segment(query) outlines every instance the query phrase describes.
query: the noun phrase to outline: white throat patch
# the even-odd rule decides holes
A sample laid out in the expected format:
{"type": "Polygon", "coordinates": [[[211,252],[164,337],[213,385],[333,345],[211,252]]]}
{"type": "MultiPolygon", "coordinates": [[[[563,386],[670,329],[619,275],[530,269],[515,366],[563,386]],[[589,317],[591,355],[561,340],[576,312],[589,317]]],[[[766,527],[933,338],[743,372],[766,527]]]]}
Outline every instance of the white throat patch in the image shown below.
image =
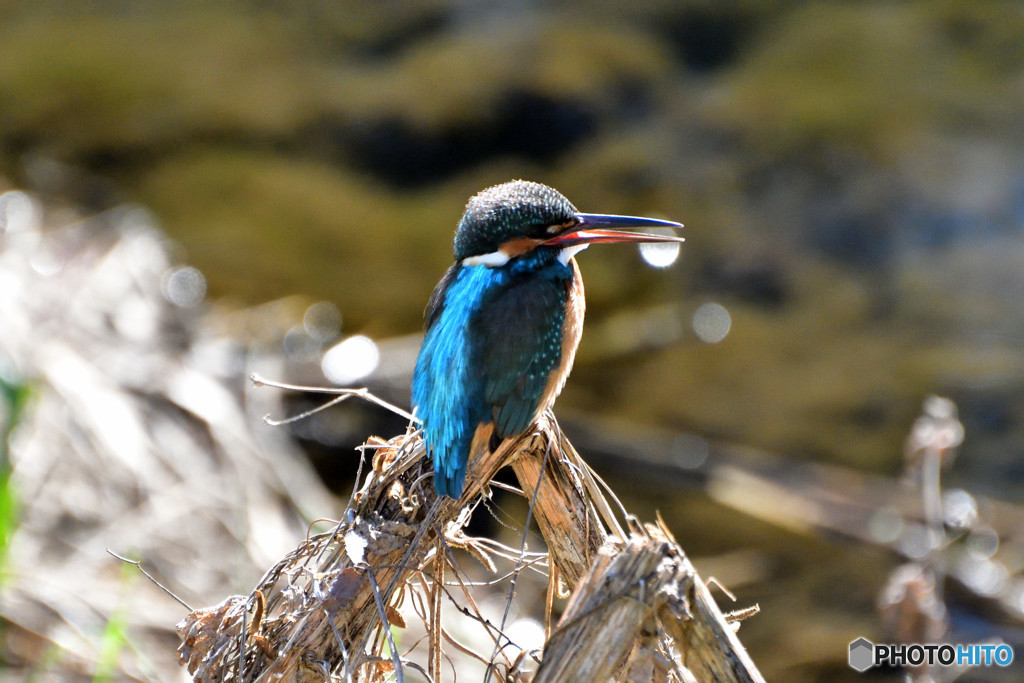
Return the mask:
{"type": "Polygon", "coordinates": [[[510,256],[499,250],[495,252],[479,255],[471,256],[462,260],[462,266],[473,266],[482,265],[493,268],[503,266],[510,260],[510,256]]]}
{"type": "Polygon", "coordinates": [[[579,244],[561,249],[558,256],[558,260],[564,265],[567,265],[569,260],[576,254],[586,249],[590,244],[579,244]]]}

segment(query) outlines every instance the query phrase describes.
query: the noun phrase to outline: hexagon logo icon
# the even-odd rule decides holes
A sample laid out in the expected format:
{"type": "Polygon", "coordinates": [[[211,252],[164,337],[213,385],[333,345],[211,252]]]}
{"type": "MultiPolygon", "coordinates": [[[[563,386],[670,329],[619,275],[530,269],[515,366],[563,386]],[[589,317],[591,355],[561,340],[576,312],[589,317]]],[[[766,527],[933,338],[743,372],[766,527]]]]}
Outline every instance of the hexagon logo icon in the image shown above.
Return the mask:
{"type": "Polygon", "coordinates": [[[874,646],[872,642],[863,637],[861,637],[849,643],[849,657],[848,662],[850,667],[859,672],[863,672],[872,667],[874,660],[874,646]]]}

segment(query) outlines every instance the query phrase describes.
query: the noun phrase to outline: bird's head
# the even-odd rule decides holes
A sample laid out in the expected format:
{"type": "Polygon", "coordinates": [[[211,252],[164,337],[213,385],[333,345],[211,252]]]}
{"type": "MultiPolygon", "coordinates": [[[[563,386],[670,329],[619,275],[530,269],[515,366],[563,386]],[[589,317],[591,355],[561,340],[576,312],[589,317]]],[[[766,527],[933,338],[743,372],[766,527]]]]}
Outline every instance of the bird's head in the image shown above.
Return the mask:
{"type": "Polygon", "coordinates": [[[614,228],[680,228],[680,223],[647,218],[579,213],[567,198],[553,188],[534,182],[516,180],[485,189],[470,199],[456,231],[454,245],[455,259],[465,265],[501,266],[514,258],[543,247],[566,251],[568,257],[592,243],[631,242],[682,242],[682,237],[623,232],[614,228]]]}

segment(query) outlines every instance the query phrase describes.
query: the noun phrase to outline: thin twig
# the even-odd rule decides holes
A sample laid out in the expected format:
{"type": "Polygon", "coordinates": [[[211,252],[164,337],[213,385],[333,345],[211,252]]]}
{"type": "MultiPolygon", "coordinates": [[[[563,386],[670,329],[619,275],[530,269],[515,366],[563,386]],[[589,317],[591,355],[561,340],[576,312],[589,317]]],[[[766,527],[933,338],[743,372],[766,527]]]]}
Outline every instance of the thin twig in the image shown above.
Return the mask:
{"type": "MultiPolygon", "coordinates": [[[[514,569],[494,579],[487,581],[461,581],[457,583],[453,582],[446,583],[447,586],[484,587],[498,585],[512,577],[515,573],[517,569],[514,569]]],[[[521,569],[532,569],[536,574],[547,577],[548,572],[541,569],[536,568],[536,565],[540,565],[548,560],[547,554],[525,562],[521,569]]]]}
{"type": "Polygon", "coordinates": [[[297,420],[336,404],[350,397],[357,397],[380,406],[419,425],[420,419],[411,413],[376,396],[364,387],[355,389],[347,388],[318,387],[314,386],[296,385],[267,379],[255,373],[251,373],[250,380],[255,387],[268,386],[286,390],[314,393],[337,394],[337,398],[320,407],[307,412],[293,418],[287,418],[281,421],[276,421],[263,418],[270,424],[283,424],[297,420]]]}
{"type": "Polygon", "coordinates": [[[545,599],[544,626],[545,628],[545,642],[549,642],[552,630],[552,620],[554,597],[557,590],[557,577],[558,575],[557,568],[552,564],[549,568],[547,592],[545,599]]]}
{"type": "MultiPolygon", "coordinates": [[[[440,537],[445,548],[445,556],[454,569],[453,573],[467,600],[472,608],[472,612],[458,603],[449,591],[444,587],[446,596],[460,613],[476,621],[485,627],[488,634],[494,641],[496,645],[500,645],[500,640],[504,633],[485,618],[463,579],[465,574],[451,550],[447,545],[443,537],[440,537]]],[[[491,663],[480,657],[480,661],[486,664],[491,663]]]]}
{"type": "Polygon", "coordinates": [[[351,673],[349,656],[342,636],[338,630],[325,606],[321,605],[339,648],[342,655],[344,672],[346,681],[351,681],[351,673]]]}
{"type": "MultiPolygon", "coordinates": [[[[436,552],[433,564],[434,568],[433,585],[430,592],[431,612],[429,623],[430,632],[429,657],[431,677],[436,680],[440,680],[441,654],[441,600],[444,583],[444,572],[446,564],[444,556],[441,552],[436,552]]],[[[438,541],[438,545],[442,545],[442,541],[438,541]]]]}
{"type": "Polygon", "coordinates": [[[354,396],[356,394],[347,394],[338,396],[325,403],[296,415],[280,419],[271,418],[269,414],[263,416],[262,420],[266,424],[270,426],[276,427],[294,423],[330,408],[354,396]]]}
{"type": "Polygon", "coordinates": [[[709,587],[714,586],[716,587],[733,602],[737,601],[736,595],[727,589],[716,577],[712,576],[705,579],[705,585],[709,587]]]}
{"type": "Polygon", "coordinates": [[[365,574],[371,582],[372,592],[379,614],[381,621],[381,627],[384,632],[387,641],[392,655],[392,659],[394,664],[397,683],[404,683],[404,676],[401,657],[396,645],[392,634],[385,607],[373,569],[370,565],[362,564],[365,569],[365,574]]]}
{"type": "Polygon", "coordinates": [[[195,611],[192,607],[157,580],[142,566],[141,560],[132,560],[116,553],[110,549],[106,548],[107,553],[125,563],[134,565],[155,585],[184,607],[191,612],[195,611]]]}
{"type": "Polygon", "coordinates": [[[246,667],[244,667],[246,652],[247,620],[248,600],[242,605],[241,624],[241,628],[239,638],[239,649],[238,668],[237,675],[241,681],[246,667]]]}

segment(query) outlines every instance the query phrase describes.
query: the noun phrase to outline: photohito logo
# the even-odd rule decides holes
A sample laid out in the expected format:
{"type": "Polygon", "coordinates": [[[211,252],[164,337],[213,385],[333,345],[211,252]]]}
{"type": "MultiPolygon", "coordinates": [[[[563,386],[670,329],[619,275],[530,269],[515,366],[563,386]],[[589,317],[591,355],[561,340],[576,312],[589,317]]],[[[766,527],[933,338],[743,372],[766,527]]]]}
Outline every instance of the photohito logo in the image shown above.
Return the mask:
{"type": "Polygon", "coordinates": [[[957,666],[1009,666],[1015,657],[1012,646],[1002,644],[875,644],[861,636],[849,644],[849,666],[859,672],[863,672],[872,667],[885,664],[893,666],[919,666],[924,665],[957,666]]]}

